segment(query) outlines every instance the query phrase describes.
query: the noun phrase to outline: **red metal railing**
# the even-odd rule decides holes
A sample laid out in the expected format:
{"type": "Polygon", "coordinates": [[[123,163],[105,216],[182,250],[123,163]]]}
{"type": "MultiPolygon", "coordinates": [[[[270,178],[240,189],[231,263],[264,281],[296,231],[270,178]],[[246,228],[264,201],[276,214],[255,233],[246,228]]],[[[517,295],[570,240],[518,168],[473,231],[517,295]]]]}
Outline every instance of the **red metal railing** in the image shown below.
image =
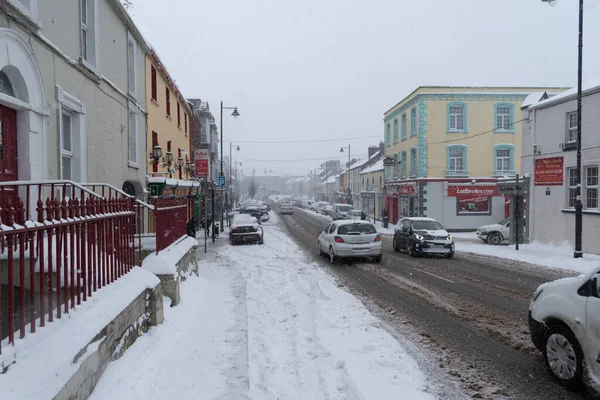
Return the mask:
{"type": "MultiPolygon", "coordinates": [[[[0,184],[0,284],[0,298],[8,299],[6,308],[0,306],[0,355],[4,343],[14,344],[17,324],[20,338],[24,338],[27,323],[31,332],[35,332],[36,325],[42,326],[72,309],[101,288],[109,284],[128,272],[134,265],[134,230],[136,215],[135,200],[129,197],[107,198],[71,181],[46,181],[42,182],[4,182],[0,184]],[[8,296],[2,294],[5,289],[8,296]]],[[[5,369],[0,360],[0,373],[5,369]]]]}
{"type": "Polygon", "coordinates": [[[160,252],[181,238],[186,235],[186,223],[188,220],[188,199],[162,199],[154,198],[156,225],[156,253],[160,252]]]}

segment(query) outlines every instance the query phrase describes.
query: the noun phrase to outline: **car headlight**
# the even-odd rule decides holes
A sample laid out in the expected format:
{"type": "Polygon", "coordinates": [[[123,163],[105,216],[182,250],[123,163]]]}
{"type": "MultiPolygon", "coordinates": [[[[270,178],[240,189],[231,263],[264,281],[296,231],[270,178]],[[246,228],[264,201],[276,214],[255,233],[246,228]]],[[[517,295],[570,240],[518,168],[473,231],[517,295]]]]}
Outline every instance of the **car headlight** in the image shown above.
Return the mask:
{"type": "Polygon", "coordinates": [[[451,235],[448,235],[447,239],[448,241],[452,241],[453,239],[451,235]]]}
{"type": "Polygon", "coordinates": [[[423,241],[424,239],[425,238],[421,235],[417,234],[415,234],[415,238],[419,241],[423,241]]]}

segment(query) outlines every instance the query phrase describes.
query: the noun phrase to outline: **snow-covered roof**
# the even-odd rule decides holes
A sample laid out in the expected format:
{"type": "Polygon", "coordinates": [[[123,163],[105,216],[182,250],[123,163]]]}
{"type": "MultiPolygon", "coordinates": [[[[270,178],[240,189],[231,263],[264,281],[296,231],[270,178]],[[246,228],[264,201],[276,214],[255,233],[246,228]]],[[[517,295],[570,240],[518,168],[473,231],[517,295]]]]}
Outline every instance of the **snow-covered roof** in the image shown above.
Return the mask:
{"type": "MultiPolygon", "coordinates": [[[[573,98],[577,95],[577,87],[575,87],[566,91],[549,98],[545,100],[540,101],[531,105],[530,109],[543,107],[571,100],[573,98]]],[[[595,79],[583,82],[582,89],[583,95],[589,94],[600,90],[600,78],[595,79]]]]}
{"type": "Polygon", "coordinates": [[[337,178],[336,176],[332,176],[327,179],[325,183],[328,184],[336,183],[337,178]]]}
{"type": "Polygon", "coordinates": [[[527,97],[524,101],[521,106],[522,108],[527,107],[533,104],[537,103],[542,100],[542,99],[546,93],[545,91],[539,91],[529,94],[527,97]]]}
{"type": "Polygon", "coordinates": [[[384,169],[383,159],[381,159],[371,166],[362,171],[361,174],[366,174],[374,172],[381,171],[384,169]]]}
{"type": "Polygon", "coordinates": [[[362,167],[363,165],[367,163],[371,160],[380,156],[382,152],[378,151],[370,157],[365,157],[357,161],[351,165],[349,169],[351,170],[362,167]]]}

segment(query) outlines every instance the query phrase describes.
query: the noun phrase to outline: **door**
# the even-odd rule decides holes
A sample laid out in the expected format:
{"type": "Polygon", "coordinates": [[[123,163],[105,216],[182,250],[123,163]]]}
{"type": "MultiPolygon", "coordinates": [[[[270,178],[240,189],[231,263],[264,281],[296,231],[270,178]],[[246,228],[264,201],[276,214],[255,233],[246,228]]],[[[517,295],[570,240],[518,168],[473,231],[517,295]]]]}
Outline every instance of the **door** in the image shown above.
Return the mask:
{"type": "Polygon", "coordinates": [[[587,345],[584,345],[589,355],[587,358],[588,365],[590,365],[590,372],[594,375],[596,382],[600,382],[600,274],[597,275],[595,280],[596,290],[595,296],[589,296],[586,307],[586,337],[587,345]]]}
{"type": "MultiPolygon", "coordinates": [[[[17,143],[16,118],[16,111],[7,107],[0,105],[0,182],[14,181],[18,180],[18,166],[17,143]]],[[[17,187],[3,187],[0,196],[0,207],[6,208],[9,199],[12,206],[16,207],[17,193],[17,187]]]]}

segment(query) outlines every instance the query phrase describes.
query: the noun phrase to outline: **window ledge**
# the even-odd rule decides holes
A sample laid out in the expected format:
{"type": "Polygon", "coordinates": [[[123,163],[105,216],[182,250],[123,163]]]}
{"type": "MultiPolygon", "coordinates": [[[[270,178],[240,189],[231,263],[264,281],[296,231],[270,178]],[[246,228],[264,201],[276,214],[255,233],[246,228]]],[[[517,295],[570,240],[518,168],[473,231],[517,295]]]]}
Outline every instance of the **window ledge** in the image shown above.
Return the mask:
{"type": "Polygon", "coordinates": [[[172,117],[171,116],[167,114],[166,117],[168,119],[171,121],[172,121],[172,117]]]}
{"type": "Polygon", "coordinates": [[[466,134],[469,132],[465,130],[447,130],[447,134],[454,134],[459,133],[466,134]]]}
{"type": "MultiPolygon", "coordinates": [[[[600,215],[600,209],[583,209],[582,212],[583,214],[594,215],[600,215]]],[[[568,213],[573,214],[576,212],[574,208],[565,208],[560,210],[563,213],[568,213]]]]}
{"type": "Polygon", "coordinates": [[[153,98],[151,99],[151,103],[155,105],[155,106],[159,106],[159,104],[157,100],[153,98]]]}
{"type": "Polygon", "coordinates": [[[28,26],[34,30],[41,30],[41,24],[37,14],[38,13],[33,11],[35,10],[31,10],[24,5],[19,2],[19,0],[8,0],[8,3],[14,8],[21,14],[25,17],[24,21],[28,26]]]}
{"type": "Polygon", "coordinates": [[[130,161],[128,161],[128,166],[132,168],[139,169],[141,167],[139,163],[134,162],[130,161]]]}
{"type": "Polygon", "coordinates": [[[498,134],[514,134],[515,132],[515,130],[507,130],[497,129],[493,131],[495,132],[493,133],[498,134]]]}
{"type": "Polygon", "coordinates": [[[102,78],[98,73],[95,67],[90,63],[82,57],[80,56],[78,60],[79,65],[85,74],[89,76],[97,82],[95,83],[100,83],[102,78]]]}

